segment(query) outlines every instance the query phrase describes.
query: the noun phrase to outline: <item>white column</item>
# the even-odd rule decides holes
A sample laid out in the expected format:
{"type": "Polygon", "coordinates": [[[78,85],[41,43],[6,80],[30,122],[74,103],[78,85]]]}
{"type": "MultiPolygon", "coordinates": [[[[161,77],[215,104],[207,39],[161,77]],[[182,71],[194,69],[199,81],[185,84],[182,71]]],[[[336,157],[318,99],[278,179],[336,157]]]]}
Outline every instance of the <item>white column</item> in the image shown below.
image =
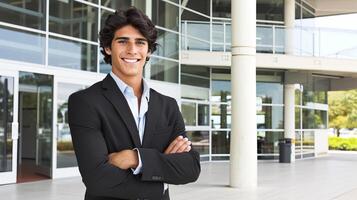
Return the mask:
{"type": "Polygon", "coordinates": [[[285,53],[288,54],[293,54],[294,50],[294,31],[295,13],[295,0],[284,0],[284,23],[286,27],[285,36],[285,53]]]}
{"type": "Polygon", "coordinates": [[[288,84],[284,86],[284,129],[285,129],[284,133],[284,137],[292,139],[291,160],[293,163],[295,160],[295,85],[293,84],[288,84]]]}
{"type": "Polygon", "coordinates": [[[253,187],[257,187],[257,141],[256,118],[256,0],[234,0],[231,7],[232,19],[232,65],[231,70],[232,102],[232,123],[231,132],[230,155],[230,186],[242,188],[253,187]]]}

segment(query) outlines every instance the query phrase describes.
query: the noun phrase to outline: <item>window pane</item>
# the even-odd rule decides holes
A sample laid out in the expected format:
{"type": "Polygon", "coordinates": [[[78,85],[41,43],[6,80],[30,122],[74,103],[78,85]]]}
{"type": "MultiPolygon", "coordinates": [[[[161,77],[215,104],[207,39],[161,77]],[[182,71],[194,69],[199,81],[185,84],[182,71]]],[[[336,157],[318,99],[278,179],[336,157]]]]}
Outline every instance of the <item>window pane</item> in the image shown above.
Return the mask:
{"type": "Polygon", "coordinates": [[[284,128],[283,113],[284,107],[280,106],[263,106],[261,107],[262,109],[261,110],[257,110],[257,128],[260,129],[282,129],[284,128]]]}
{"type": "Polygon", "coordinates": [[[172,61],[167,60],[153,57],[151,57],[151,64],[150,68],[151,74],[151,79],[156,80],[165,81],[169,82],[178,83],[178,62],[172,61]]]}
{"type": "Polygon", "coordinates": [[[183,102],[181,105],[181,110],[184,122],[186,126],[196,126],[196,105],[195,103],[183,102]]]}
{"type": "Polygon", "coordinates": [[[128,9],[130,6],[134,6],[139,9],[143,12],[145,13],[145,0],[102,0],[101,2],[103,7],[104,6],[110,8],[115,9],[115,10],[119,8],[119,9],[124,10],[128,9]]]}
{"type": "Polygon", "coordinates": [[[13,117],[14,84],[14,78],[12,77],[0,76],[0,172],[12,171],[13,151],[12,152],[13,146],[13,141],[11,137],[13,117]]]}
{"type": "Polygon", "coordinates": [[[193,10],[197,11],[201,13],[209,16],[210,14],[210,0],[206,0],[194,1],[190,0],[192,1],[185,1],[186,4],[184,6],[193,10]]]}
{"type": "Polygon", "coordinates": [[[212,7],[213,17],[231,18],[231,0],[212,0],[212,7]]]}
{"type": "Polygon", "coordinates": [[[75,84],[63,83],[58,84],[57,111],[57,117],[58,115],[57,126],[58,133],[57,142],[57,168],[72,167],[77,166],[77,163],[74,151],[73,149],[72,140],[68,123],[68,97],[73,93],[79,90],[84,89],[84,86],[75,84]]]}
{"type": "Polygon", "coordinates": [[[225,128],[231,128],[231,106],[227,104],[212,104],[212,114],[211,118],[212,124],[212,128],[218,129],[225,128]]]}
{"type": "Polygon", "coordinates": [[[0,21],[27,27],[41,30],[45,30],[46,23],[45,18],[46,0],[25,1],[25,0],[21,1],[13,0],[2,0],[0,3],[0,21]]]}
{"type": "Polygon", "coordinates": [[[284,139],[284,132],[280,132],[262,131],[258,131],[257,135],[257,139],[258,151],[257,149],[258,154],[279,154],[279,145],[278,147],[279,139],[284,139]]]}
{"type": "Polygon", "coordinates": [[[181,83],[183,84],[195,86],[200,87],[209,88],[210,86],[210,76],[209,67],[201,66],[185,65],[181,65],[181,83]]]}
{"type": "Polygon", "coordinates": [[[49,37],[49,57],[48,59],[49,65],[63,67],[65,68],[78,69],[86,71],[90,71],[97,72],[97,46],[89,44],[53,37],[49,37]]]}
{"type": "Polygon", "coordinates": [[[0,26],[0,58],[12,60],[21,61],[39,64],[44,64],[45,56],[45,39],[44,35],[23,31],[7,28],[0,26]]]}
{"type": "Polygon", "coordinates": [[[174,33],[158,29],[158,34],[157,43],[159,44],[157,49],[154,53],[154,55],[163,56],[161,57],[166,57],[174,59],[178,59],[179,57],[178,58],[179,52],[178,54],[179,46],[179,35],[174,33]]]}
{"type": "Polygon", "coordinates": [[[273,51],[273,31],[272,27],[261,26],[257,26],[256,33],[257,34],[256,38],[257,52],[262,53],[272,53],[273,51]]]}
{"type": "Polygon", "coordinates": [[[283,85],[279,83],[267,83],[257,82],[256,85],[256,89],[257,97],[262,99],[262,103],[275,104],[283,104],[283,85]]]}
{"type": "Polygon", "coordinates": [[[213,131],[212,134],[212,154],[229,154],[230,152],[230,132],[228,131],[213,131]]]}
{"type": "Polygon", "coordinates": [[[200,155],[210,154],[209,153],[209,143],[210,145],[209,138],[209,132],[207,131],[187,131],[187,136],[192,143],[193,148],[200,153],[200,155]]]}
{"type": "Polygon", "coordinates": [[[100,54],[100,59],[99,63],[100,67],[99,65],[100,69],[100,73],[106,73],[104,74],[110,73],[110,72],[112,68],[113,67],[109,64],[105,63],[104,59],[103,59],[104,57],[101,52],[100,54]]]}
{"type": "Polygon", "coordinates": [[[153,0],[152,3],[152,20],[154,24],[159,26],[177,31],[179,30],[179,7],[176,6],[162,1],[160,0],[153,0]]]}
{"type": "Polygon", "coordinates": [[[270,1],[262,0],[257,0],[257,19],[260,20],[282,21],[284,20],[283,15],[284,17],[284,0],[268,0],[270,1]]]}
{"type": "Polygon", "coordinates": [[[202,104],[198,104],[198,125],[201,126],[208,126],[209,124],[209,105],[202,104]]]}
{"type": "Polygon", "coordinates": [[[323,129],[327,128],[327,111],[317,110],[311,109],[307,109],[303,108],[302,115],[303,113],[303,128],[306,129],[323,129]]]}
{"type": "MultiPolygon", "coordinates": [[[[302,137],[302,153],[305,154],[314,154],[314,132],[312,131],[304,131],[302,137]]],[[[311,155],[310,156],[308,155],[304,156],[303,154],[303,157],[310,157],[311,155]]]]}
{"type": "Polygon", "coordinates": [[[50,9],[49,13],[50,17],[49,26],[49,31],[74,37],[93,41],[97,41],[98,33],[98,26],[97,22],[98,12],[98,8],[94,7],[81,3],[71,0],[67,1],[50,1],[50,9]]]}
{"type": "Polygon", "coordinates": [[[217,102],[229,102],[231,99],[231,82],[227,80],[212,80],[212,99],[210,100],[217,102]]]}

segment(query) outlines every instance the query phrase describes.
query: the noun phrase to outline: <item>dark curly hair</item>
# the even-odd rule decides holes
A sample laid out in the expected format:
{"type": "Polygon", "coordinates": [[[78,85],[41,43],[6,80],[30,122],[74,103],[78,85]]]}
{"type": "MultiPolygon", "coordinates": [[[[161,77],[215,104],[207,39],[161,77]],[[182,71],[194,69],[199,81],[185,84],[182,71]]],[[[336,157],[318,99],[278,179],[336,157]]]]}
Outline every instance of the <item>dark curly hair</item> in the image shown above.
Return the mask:
{"type": "Polygon", "coordinates": [[[111,47],[111,43],[114,37],[115,32],[119,29],[127,25],[131,25],[134,27],[147,39],[149,52],[152,53],[156,50],[157,46],[156,39],[157,41],[157,31],[154,24],[152,22],[143,12],[138,9],[134,7],[130,7],[130,8],[124,11],[122,10],[118,10],[114,13],[109,15],[106,20],[103,27],[99,33],[99,38],[100,42],[101,52],[104,56],[104,61],[109,64],[112,64],[111,55],[109,55],[105,52],[105,48],[111,47]]]}

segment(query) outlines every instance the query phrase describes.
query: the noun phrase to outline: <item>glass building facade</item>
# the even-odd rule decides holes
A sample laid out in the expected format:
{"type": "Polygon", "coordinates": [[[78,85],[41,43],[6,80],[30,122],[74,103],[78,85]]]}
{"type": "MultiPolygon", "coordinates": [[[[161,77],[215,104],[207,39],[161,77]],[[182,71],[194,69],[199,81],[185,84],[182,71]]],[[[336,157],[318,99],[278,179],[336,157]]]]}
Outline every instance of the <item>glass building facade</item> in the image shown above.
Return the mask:
{"type": "MultiPolygon", "coordinates": [[[[144,11],[156,25],[158,32],[158,48],[145,68],[144,77],[156,85],[164,87],[174,85],[180,88],[178,100],[187,130],[187,134],[196,150],[201,154],[201,161],[229,160],[231,119],[231,77],[230,66],[188,64],[181,61],[184,52],[189,51],[214,52],[231,52],[231,0],[208,0],[192,1],[170,0],[36,0],[6,0],[0,2],[0,160],[0,172],[20,171],[27,159],[32,160],[41,173],[53,178],[76,175],[76,161],[69,131],[67,109],[67,100],[70,94],[87,87],[100,80],[111,70],[111,66],[104,63],[99,47],[98,34],[107,16],[118,8],[123,9],[134,6],[144,11]],[[17,145],[15,156],[13,145],[17,145]],[[18,133],[12,131],[15,127],[18,133]]],[[[257,67],[256,77],[257,119],[257,134],[257,139],[259,159],[275,159],[279,156],[278,141],[284,137],[284,86],[286,78],[284,69],[269,69],[257,67]]],[[[305,79],[301,80],[295,95],[296,158],[301,158],[314,156],[314,130],[328,128],[327,92],[329,88],[323,86],[327,79],[304,71],[305,79]]],[[[257,53],[273,54],[285,54],[284,0],[257,0],[257,53]]],[[[297,39],[293,55],[321,55],[320,46],[316,42],[323,42],[316,39],[316,30],[312,28],[315,10],[312,6],[304,1],[296,1],[296,25],[297,39]]]]}

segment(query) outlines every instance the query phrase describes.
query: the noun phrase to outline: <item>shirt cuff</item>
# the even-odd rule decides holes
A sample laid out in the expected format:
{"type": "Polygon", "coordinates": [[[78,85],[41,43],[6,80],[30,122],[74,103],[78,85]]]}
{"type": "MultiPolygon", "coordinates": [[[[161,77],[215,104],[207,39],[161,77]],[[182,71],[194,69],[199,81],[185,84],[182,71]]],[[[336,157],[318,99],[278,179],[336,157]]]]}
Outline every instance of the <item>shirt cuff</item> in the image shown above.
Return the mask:
{"type": "Polygon", "coordinates": [[[132,149],[135,150],[138,154],[138,165],[135,169],[133,168],[130,169],[132,170],[134,175],[136,175],[140,173],[141,173],[142,165],[142,163],[139,150],[136,148],[132,149]]]}

